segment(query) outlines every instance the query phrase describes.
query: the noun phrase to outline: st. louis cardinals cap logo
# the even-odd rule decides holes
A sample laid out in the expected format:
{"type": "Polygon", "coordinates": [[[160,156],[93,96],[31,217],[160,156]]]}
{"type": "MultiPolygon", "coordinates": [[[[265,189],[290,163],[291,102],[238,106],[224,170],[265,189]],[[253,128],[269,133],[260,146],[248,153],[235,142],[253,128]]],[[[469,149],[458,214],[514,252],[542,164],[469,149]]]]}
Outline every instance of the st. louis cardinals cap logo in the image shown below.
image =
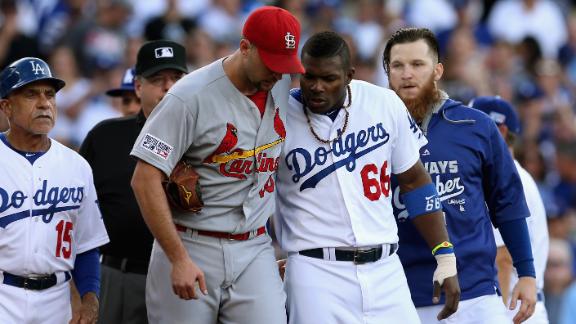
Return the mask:
{"type": "Polygon", "coordinates": [[[155,58],[170,58],[174,57],[174,53],[172,48],[170,47],[161,47],[155,49],[155,58]]]}
{"type": "Polygon", "coordinates": [[[286,49],[295,49],[296,44],[296,40],[294,35],[293,35],[289,32],[287,32],[284,38],[286,43],[286,49]]]}

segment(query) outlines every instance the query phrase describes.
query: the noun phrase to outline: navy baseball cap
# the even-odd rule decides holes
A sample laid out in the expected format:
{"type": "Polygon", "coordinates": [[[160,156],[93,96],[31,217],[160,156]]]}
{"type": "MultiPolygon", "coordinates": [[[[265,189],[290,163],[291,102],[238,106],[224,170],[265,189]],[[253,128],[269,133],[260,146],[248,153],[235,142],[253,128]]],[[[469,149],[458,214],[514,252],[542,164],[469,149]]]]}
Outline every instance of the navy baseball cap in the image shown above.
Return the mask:
{"type": "Polygon", "coordinates": [[[135,68],[135,75],[142,76],[146,78],[162,70],[169,69],[177,70],[186,73],[188,72],[186,58],[186,53],[185,49],[181,44],[168,40],[153,40],[142,45],[137,54],[137,60],[135,68]]]}
{"type": "Polygon", "coordinates": [[[505,124],[510,131],[516,134],[520,134],[520,120],[515,110],[512,105],[498,96],[482,96],[474,99],[470,102],[469,106],[478,110],[482,111],[490,116],[492,120],[494,120],[497,125],[505,124]]]}
{"type": "Polygon", "coordinates": [[[124,93],[129,92],[133,92],[135,91],[134,84],[134,68],[130,68],[126,70],[122,80],[119,88],[109,89],[111,90],[106,91],[106,95],[113,97],[119,97],[123,95],[124,93]]]}

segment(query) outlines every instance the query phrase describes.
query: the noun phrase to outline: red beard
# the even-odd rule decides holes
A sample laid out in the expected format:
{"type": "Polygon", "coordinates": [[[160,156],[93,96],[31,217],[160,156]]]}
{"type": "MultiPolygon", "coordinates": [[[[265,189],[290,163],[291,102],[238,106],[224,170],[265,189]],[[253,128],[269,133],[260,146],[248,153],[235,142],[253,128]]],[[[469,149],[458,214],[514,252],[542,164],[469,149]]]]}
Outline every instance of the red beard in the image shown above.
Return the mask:
{"type": "Polygon", "coordinates": [[[428,80],[423,86],[418,94],[415,98],[403,98],[396,88],[392,87],[392,88],[400,97],[408,109],[412,116],[416,122],[421,123],[424,118],[428,112],[432,107],[439,99],[440,95],[438,90],[436,89],[434,81],[434,75],[432,74],[428,80]]]}

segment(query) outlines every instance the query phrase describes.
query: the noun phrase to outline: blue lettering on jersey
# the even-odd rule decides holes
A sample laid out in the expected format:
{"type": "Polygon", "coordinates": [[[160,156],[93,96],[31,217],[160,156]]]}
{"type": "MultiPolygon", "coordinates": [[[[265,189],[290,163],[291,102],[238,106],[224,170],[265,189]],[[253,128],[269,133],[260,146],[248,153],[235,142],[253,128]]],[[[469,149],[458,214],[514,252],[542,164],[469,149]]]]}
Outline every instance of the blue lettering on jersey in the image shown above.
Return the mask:
{"type": "Polygon", "coordinates": [[[423,135],[421,130],[408,111],[407,112],[407,117],[409,121],[409,126],[413,133],[413,134],[417,134],[417,138],[420,139],[423,135]]]}
{"type": "MultiPolygon", "coordinates": [[[[304,181],[300,187],[300,191],[309,188],[314,188],[323,179],[343,166],[351,173],[355,168],[357,159],[382,146],[389,141],[390,135],[385,129],[381,122],[377,124],[369,127],[365,130],[350,133],[344,137],[343,136],[332,142],[330,148],[319,147],[312,153],[305,149],[301,148],[297,148],[290,151],[286,154],[285,161],[288,169],[294,172],[292,179],[295,183],[299,182],[301,178],[306,176],[312,172],[316,166],[321,166],[326,163],[330,154],[336,157],[347,155],[348,156],[324,168],[304,181]]],[[[340,129],[338,133],[340,136],[340,129]]]]}
{"type": "MultiPolygon", "coordinates": [[[[79,209],[84,196],[84,187],[54,187],[48,188],[47,180],[44,180],[41,188],[36,191],[32,199],[34,206],[41,207],[48,207],[30,210],[26,210],[4,216],[0,220],[0,227],[4,228],[12,222],[28,217],[38,216],[42,216],[42,220],[46,223],[50,223],[55,213],[70,210],[79,209]],[[66,204],[70,201],[79,205],[62,206],[58,207],[59,203],[66,204]]],[[[10,208],[16,209],[22,207],[28,197],[23,192],[18,190],[11,193],[0,187],[0,214],[6,211],[10,208]]]]}

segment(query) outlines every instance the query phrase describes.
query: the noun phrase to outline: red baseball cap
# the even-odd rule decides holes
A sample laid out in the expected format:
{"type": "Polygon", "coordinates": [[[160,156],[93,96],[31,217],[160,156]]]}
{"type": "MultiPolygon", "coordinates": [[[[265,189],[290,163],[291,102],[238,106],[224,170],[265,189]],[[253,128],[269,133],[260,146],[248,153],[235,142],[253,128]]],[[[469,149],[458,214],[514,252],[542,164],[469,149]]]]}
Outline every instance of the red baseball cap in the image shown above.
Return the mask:
{"type": "Polygon", "coordinates": [[[298,47],[300,39],[300,25],[297,19],[289,12],[281,8],[270,6],[264,6],[251,13],[244,25],[243,32],[243,36],[248,40],[255,45],[264,64],[272,71],[285,74],[290,73],[304,73],[305,71],[298,57],[298,47]]]}

